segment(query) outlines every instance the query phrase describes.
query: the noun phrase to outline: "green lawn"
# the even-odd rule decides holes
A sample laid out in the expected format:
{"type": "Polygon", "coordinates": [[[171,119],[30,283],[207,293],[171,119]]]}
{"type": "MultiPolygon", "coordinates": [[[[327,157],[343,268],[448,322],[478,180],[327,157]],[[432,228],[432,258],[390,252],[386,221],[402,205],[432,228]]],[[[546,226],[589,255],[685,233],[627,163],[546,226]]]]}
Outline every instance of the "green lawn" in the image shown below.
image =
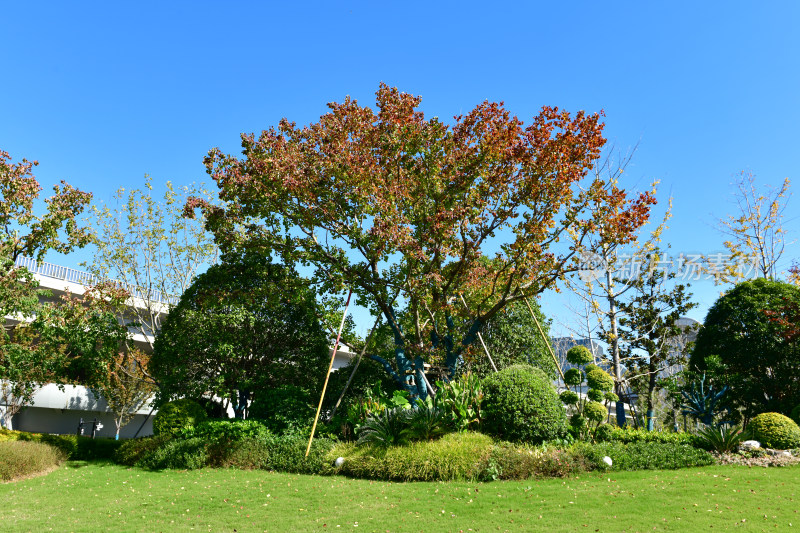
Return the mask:
{"type": "Polygon", "coordinates": [[[385,483],[342,478],[278,474],[255,471],[216,470],[149,472],[106,464],[73,462],[46,476],[0,485],[0,530],[5,531],[340,531],[345,530],[368,531],[688,531],[710,530],[785,531],[800,526],[800,467],[760,468],[722,466],[680,470],[584,475],[566,480],[478,483],[385,483]]]}

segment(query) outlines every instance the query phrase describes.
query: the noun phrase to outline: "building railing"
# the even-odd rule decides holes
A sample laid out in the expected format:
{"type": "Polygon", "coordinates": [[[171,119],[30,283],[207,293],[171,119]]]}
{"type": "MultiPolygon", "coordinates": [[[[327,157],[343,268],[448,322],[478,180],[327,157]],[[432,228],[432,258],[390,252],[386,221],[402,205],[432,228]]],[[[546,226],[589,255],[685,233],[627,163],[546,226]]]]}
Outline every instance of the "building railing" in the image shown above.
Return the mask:
{"type": "Polygon", "coordinates": [[[19,256],[14,264],[20,267],[24,267],[32,273],[51,278],[88,286],[93,286],[102,281],[110,281],[126,289],[134,298],[164,304],[176,305],[180,298],[179,296],[167,295],[157,290],[148,290],[115,280],[104,280],[90,273],[63,266],[45,262],[39,263],[30,258],[19,256]]]}

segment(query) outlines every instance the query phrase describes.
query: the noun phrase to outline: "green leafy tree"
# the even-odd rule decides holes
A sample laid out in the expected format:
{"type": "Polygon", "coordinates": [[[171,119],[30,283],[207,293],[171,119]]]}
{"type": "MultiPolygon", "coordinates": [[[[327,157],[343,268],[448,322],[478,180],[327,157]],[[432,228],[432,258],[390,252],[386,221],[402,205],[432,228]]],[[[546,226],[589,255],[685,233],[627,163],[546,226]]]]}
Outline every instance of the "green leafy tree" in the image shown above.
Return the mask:
{"type": "Polygon", "coordinates": [[[463,362],[464,351],[476,342],[478,332],[507,305],[555,286],[556,281],[575,268],[576,246],[555,245],[571,232],[579,245],[600,228],[620,242],[628,242],[648,217],[653,198],[647,193],[631,198],[612,181],[587,178],[605,142],[599,115],[580,112],[574,115],[547,106],[526,126],[497,103],[484,102],[449,126],[436,118],[428,119],[417,109],[421,99],[381,84],[377,94],[377,111],[351,100],[329,104],[330,112],[304,128],[286,120],[258,136],[242,135],[242,158],[211,150],[205,164],[219,186],[224,209],[196,199],[186,206],[189,213],[202,206],[208,226],[223,249],[246,248],[281,257],[288,265],[298,262],[313,265],[324,292],[353,289],[359,302],[376,316],[382,315],[393,331],[395,367],[384,365],[401,386],[423,398],[428,395],[423,363],[439,361],[452,376],[463,362]],[[407,309],[412,327],[401,325],[395,300],[407,309]],[[473,296],[473,303],[465,310],[457,298],[460,293],[473,296]]]}
{"type": "Polygon", "coordinates": [[[700,371],[706,370],[709,361],[716,355],[723,366],[717,371],[720,383],[730,385],[733,401],[748,419],[761,412],[773,411],[788,414],[800,400],[800,343],[785,336],[785,328],[770,316],[769,311],[778,311],[788,304],[800,304],[800,289],[790,284],[760,278],[752,281],[741,282],[719,298],[711,308],[699,333],[690,360],[691,366],[700,371]]]}
{"type": "Polygon", "coordinates": [[[167,318],[155,343],[155,349],[148,368],[159,385],[159,402],[178,397],[199,398],[210,395],[230,399],[238,417],[243,417],[249,400],[257,398],[260,392],[285,385],[298,385],[316,395],[321,388],[330,353],[327,337],[319,322],[319,311],[314,292],[306,282],[285,266],[271,263],[262,256],[225,256],[222,263],[211,267],[190,286],[167,318]]]}
{"type": "Polygon", "coordinates": [[[656,396],[660,388],[660,379],[670,369],[686,364],[689,346],[680,340],[686,333],[679,320],[697,305],[690,301],[691,295],[684,284],[675,284],[669,289],[666,285],[676,277],[674,272],[666,272],[657,268],[660,252],[657,248],[648,258],[645,271],[632,282],[633,292],[620,306],[623,316],[620,321],[621,330],[620,334],[626,345],[629,358],[636,362],[633,371],[637,380],[644,382],[647,430],[654,431],[656,396]]]}
{"type": "Polygon", "coordinates": [[[91,195],[62,182],[53,188],[54,195],[44,200],[45,212],[41,215],[34,213],[34,206],[42,189],[32,172],[33,167],[39,163],[24,160],[14,164],[9,154],[0,149],[0,312],[3,318],[3,327],[0,336],[0,384],[1,400],[8,406],[3,413],[4,423],[9,426],[13,415],[30,400],[37,387],[49,378],[47,354],[35,350],[25,340],[28,334],[22,330],[20,325],[36,316],[40,310],[38,285],[34,277],[26,268],[17,265],[17,260],[24,257],[40,262],[49,250],[67,254],[75,248],[84,246],[90,238],[86,228],[79,225],[77,219],[91,199],[91,195]]]}
{"type": "Polygon", "coordinates": [[[92,207],[94,256],[92,260],[83,265],[101,280],[113,280],[122,288],[128,290],[133,298],[118,319],[130,322],[136,333],[141,333],[150,350],[166,315],[199,273],[217,260],[218,251],[211,237],[199,222],[182,217],[183,206],[189,196],[198,197],[211,201],[211,194],[201,186],[176,188],[168,181],[162,198],[154,197],[151,177],[145,176],[144,189],[117,189],[112,206],[92,207]]]}

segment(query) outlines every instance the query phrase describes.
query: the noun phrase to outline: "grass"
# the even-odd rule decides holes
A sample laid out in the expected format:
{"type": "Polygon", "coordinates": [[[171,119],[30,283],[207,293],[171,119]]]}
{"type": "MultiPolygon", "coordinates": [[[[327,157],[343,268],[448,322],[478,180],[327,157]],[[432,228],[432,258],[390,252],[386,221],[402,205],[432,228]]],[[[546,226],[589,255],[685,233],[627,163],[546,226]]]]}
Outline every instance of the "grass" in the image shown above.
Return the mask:
{"type": "Polygon", "coordinates": [[[616,531],[690,531],[703,530],[786,531],[800,526],[800,467],[770,468],[719,466],[680,470],[586,474],[570,479],[481,483],[392,483],[352,479],[217,469],[151,472],[104,463],[71,462],[46,476],[0,485],[0,521],[3,531],[345,531],[616,531]]]}

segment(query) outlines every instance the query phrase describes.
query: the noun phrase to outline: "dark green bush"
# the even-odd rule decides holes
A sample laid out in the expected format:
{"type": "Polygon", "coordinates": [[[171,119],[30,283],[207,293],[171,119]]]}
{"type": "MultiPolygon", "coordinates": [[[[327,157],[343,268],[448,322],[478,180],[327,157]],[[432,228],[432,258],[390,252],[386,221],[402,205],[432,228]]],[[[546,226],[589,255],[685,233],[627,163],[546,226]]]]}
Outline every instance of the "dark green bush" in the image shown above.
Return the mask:
{"type": "Polygon", "coordinates": [[[0,480],[7,481],[44,472],[63,463],[67,456],[60,450],[52,446],[41,442],[17,440],[0,441],[0,480]]]}
{"type": "Polygon", "coordinates": [[[209,458],[208,450],[209,444],[204,438],[191,438],[189,439],[173,439],[165,441],[154,450],[143,456],[135,465],[140,467],[153,470],[172,469],[191,470],[205,467],[209,458]]]}
{"type": "Polygon", "coordinates": [[[516,480],[536,478],[564,477],[600,468],[602,457],[596,457],[588,453],[592,448],[582,448],[571,446],[564,448],[542,447],[528,447],[504,443],[499,443],[493,447],[489,463],[489,471],[494,479],[516,480]]]}
{"type": "Polygon", "coordinates": [[[779,449],[790,449],[800,447],[800,427],[790,418],[778,413],[771,412],[767,413],[762,413],[754,417],[747,426],[747,429],[754,439],[758,441],[765,447],[779,449]]]}
{"type": "Polygon", "coordinates": [[[269,453],[269,461],[266,469],[282,472],[294,473],[313,474],[321,472],[326,462],[326,456],[336,443],[334,439],[323,437],[314,439],[308,457],[305,456],[310,430],[307,434],[299,432],[270,437],[266,442],[269,453]]]}
{"type": "Polygon", "coordinates": [[[556,389],[543,371],[524,365],[514,365],[485,378],[483,385],[484,394],[483,411],[483,430],[489,434],[510,441],[536,443],[561,437],[566,434],[566,414],[556,389]]]}
{"type": "Polygon", "coordinates": [[[640,442],[627,443],[617,442],[600,443],[592,445],[581,443],[576,447],[593,446],[592,457],[598,457],[609,456],[613,462],[612,470],[673,469],[714,464],[714,457],[708,452],[685,444],[650,442],[640,442]]]}
{"type": "Polygon", "coordinates": [[[205,409],[195,401],[187,399],[179,399],[165,404],[161,406],[153,420],[153,431],[155,435],[176,435],[198,424],[207,418],[205,409]]]}
{"type": "Polygon", "coordinates": [[[209,443],[217,441],[228,442],[232,442],[241,440],[245,438],[259,438],[264,439],[272,433],[267,428],[262,421],[249,419],[245,420],[237,419],[218,419],[216,420],[205,420],[194,426],[183,431],[180,436],[184,438],[200,437],[206,439],[209,443]]]}
{"type": "Polygon", "coordinates": [[[797,424],[800,426],[800,405],[796,405],[792,410],[790,414],[790,418],[797,424]]]}
{"type": "Polygon", "coordinates": [[[259,392],[249,409],[250,418],[260,419],[273,433],[281,433],[290,428],[311,426],[316,411],[312,404],[312,399],[308,391],[294,385],[285,385],[274,389],[269,389],[259,392]]]}
{"type": "Polygon", "coordinates": [[[154,436],[142,437],[123,441],[122,445],[114,452],[113,459],[116,463],[128,466],[133,466],[171,439],[170,435],[162,435],[160,436],[154,436]]]}

